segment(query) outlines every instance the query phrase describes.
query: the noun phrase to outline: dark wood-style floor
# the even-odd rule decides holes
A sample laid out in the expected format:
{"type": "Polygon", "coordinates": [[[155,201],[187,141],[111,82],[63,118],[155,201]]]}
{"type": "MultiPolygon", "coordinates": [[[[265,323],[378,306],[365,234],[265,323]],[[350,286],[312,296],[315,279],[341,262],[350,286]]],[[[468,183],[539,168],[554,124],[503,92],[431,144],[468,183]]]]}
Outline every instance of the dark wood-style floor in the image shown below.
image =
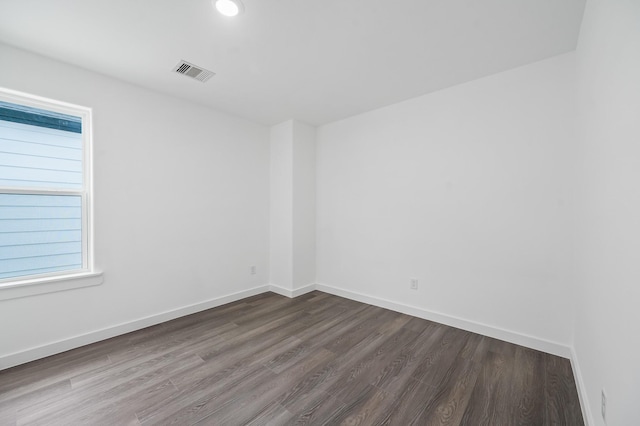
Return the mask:
{"type": "Polygon", "coordinates": [[[295,299],[267,293],[0,372],[0,425],[149,425],[154,424],[255,425],[322,424],[403,425],[584,425],[569,360],[468,332],[315,291],[295,299]]]}

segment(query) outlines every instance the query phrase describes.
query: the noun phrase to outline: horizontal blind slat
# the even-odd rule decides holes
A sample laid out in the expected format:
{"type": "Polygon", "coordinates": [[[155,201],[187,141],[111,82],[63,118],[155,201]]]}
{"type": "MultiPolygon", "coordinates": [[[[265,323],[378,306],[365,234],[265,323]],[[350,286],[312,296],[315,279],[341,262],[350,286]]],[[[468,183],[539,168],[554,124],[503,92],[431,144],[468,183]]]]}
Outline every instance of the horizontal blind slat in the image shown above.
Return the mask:
{"type": "Polygon", "coordinates": [[[27,125],[2,121],[0,119],[0,134],[9,139],[35,144],[39,144],[80,149],[82,148],[82,136],[79,134],[62,131],[31,126],[27,125]]]}
{"type": "Polygon", "coordinates": [[[0,271],[3,273],[8,273],[18,271],[26,271],[35,269],[57,267],[61,265],[76,264],[82,264],[82,253],[75,253],[73,254],[65,254],[49,256],[22,258],[16,259],[0,260],[0,271]]]}
{"type": "Polygon", "coordinates": [[[54,184],[50,182],[34,180],[4,180],[0,179],[0,187],[15,187],[16,189],[25,188],[23,189],[42,188],[48,188],[62,190],[76,190],[80,189],[76,183],[59,182],[54,184]]]}
{"type": "Polygon", "coordinates": [[[31,275],[41,274],[62,271],[69,271],[69,272],[82,269],[82,263],[71,263],[73,264],[61,265],[55,267],[41,268],[30,269],[18,271],[13,271],[5,273],[0,272],[0,279],[21,277],[31,275]]]}
{"type": "Polygon", "coordinates": [[[23,142],[5,139],[0,132],[0,152],[8,154],[20,155],[38,158],[45,158],[67,160],[82,161],[82,151],[80,150],[64,147],[41,145],[33,146],[23,142]]]}
{"type": "Polygon", "coordinates": [[[50,244],[64,242],[78,242],[82,240],[82,233],[80,230],[74,231],[63,231],[58,230],[54,231],[40,231],[24,232],[6,233],[0,234],[0,247],[13,246],[41,244],[50,244]]]}
{"type": "Polygon", "coordinates": [[[4,194],[0,193],[0,206],[12,207],[23,206],[39,206],[48,207],[59,206],[63,207],[72,206],[80,207],[82,204],[82,200],[80,196],[74,195],[35,195],[13,194],[4,194]]]}
{"type": "Polygon", "coordinates": [[[58,158],[38,157],[30,155],[21,155],[4,152],[0,152],[0,165],[5,166],[30,168],[31,169],[38,169],[58,171],[64,171],[82,173],[82,162],[77,160],[70,160],[58,158]]]}
{"type": "Polygon", "coordinates": [[[77,254],[82,252],[82,245],[81,240],[77,242],[64,242],[44,244],[9,246],[0,247],[0,260],[18,259],[48,256],[53,256],[67,254],[77,254]]]}
{"type": "Polygon", "coordinates": [[[0,220],[0,233],[7,232],[20,232],[43,231],[68,230],[80,230],[82,225],[81,220],[79,219],[53,219],[45,221],[39,220],[0,220]]]}
{"type": "Polygon", "coordinates": [[[0,176],[2,176],[2,180],[9,181],[38,182],[48,183],[45,187],[51,187],[53,183],[61,183],[73,185],[78,189],[82,189],[82,173],[65,171],[36,169],[31,168],[9,167],[0,165],[0,176]]]}
{"type": "Polygon", "coordinates": [[[82,210],[78,207],[30,207],[26,206],[14,207],[10,207],[0,206],[0,220],[25,219],[80,219],[82,215],[82,210]]]}
{"type": "Polygon", "coordinates": [[[3,181],[10,182],[39,182],[43,183],[45,187],[57,186],[57,183],[61,183],[75,186],[75,188],[80,189],[82,188],[82,174],[78,173],[63,171],[55,171],[36,169],[22,168],[8,167],[0,165],[0,175],[3,181]],[[56,185],[51,184],[56,183],[56,185]]]}

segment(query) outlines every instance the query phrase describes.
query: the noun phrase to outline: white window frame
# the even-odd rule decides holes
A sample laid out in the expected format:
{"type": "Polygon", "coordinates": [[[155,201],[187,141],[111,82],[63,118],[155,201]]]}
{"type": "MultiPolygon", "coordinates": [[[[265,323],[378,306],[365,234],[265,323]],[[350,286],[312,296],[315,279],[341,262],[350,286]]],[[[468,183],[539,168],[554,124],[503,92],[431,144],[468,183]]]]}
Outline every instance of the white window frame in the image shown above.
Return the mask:
{"type": "Polygon", "coordinates": [[[12,187],[0,186],[0,193],[35,195],[68,195],[81,196],[82,202],[82,246],[83,268],[81,269],[54,272],[42,274],[0,279],[0,300],[9,299],[76,288],[102,284],[102,272],[95,270],[94,249],[93,214],[93,199],[92,112],[91,108],[76,105],[33,95],[0,87],[0,101],[81,117],[82,121],[83,181],[83,187],[77,190],[69,189],[32,188],[24,189],[12,187]]]}

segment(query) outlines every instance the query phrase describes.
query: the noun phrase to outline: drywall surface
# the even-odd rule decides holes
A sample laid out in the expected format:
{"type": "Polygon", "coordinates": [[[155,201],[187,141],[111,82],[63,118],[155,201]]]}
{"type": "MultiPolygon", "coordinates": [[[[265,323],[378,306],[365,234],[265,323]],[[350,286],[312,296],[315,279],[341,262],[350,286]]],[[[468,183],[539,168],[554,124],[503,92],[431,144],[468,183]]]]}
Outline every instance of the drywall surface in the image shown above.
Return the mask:
{"type": "Polygon", "coordinates": [[[271,190],[270,223],[271,234],[270,245],[270,284],[284,290],[283,294],[294,296],[293,291],[315,284],[315,188],[316,165],[315,160],[315,128],[295,120],[289,120],[272,127],[270,136],[271,152],[271,190]]]}
{"type": "Polygon", "coordinates": [[[270,134],[270,283],[288,290],[292,290],[293,272],[293,230],[292,226],[293,214],[293,121],[287,121],[271,127],[270,134]]]}
{"type": "MultiPolygon", "coordinates": [[[[268,282],[269,194],[269,129],[242,119],[162,95],[0,44],[0,86],[93,108],[95,213],[95,251],[97,267],[105,272],[105,282],[99,286],[10,300],[0,301],[0,357],[146,317],[261,286],[268,282]],[[249,275],[249,265],[257,265],[257,275],[249,275]]],[[[184,78],[184,85],[201,84],[184,78]]]]}
{"type": "Polygon", "coordinates": [[[571,233],[571,200],[568,163],[572,155],[570,141],[574,141],[574,55],[568,54],[397,104],[318,128],[317,223],[317,283],[436,312],[564,345],[569,345],[573,310],[568,262],[571,233]],[[418,278],[419,290],[410,290],[410,278],[418,278]]]}
{"type": "Polygon", "coordinates": [[[293,288],[297,289],[311,284],[315,284],[316,272],[315,266],[316,262],[316,224],[315,220],[316,212],[316,128],[294,120],[293,125],[293,193],[292,217],[293,239],[293,288]]]}
{"type": "Polygon", "coordinates": [[[628,0],[590,0],[587,5],[576,55],[578,69],[580,117],[579,126],[583,152],[581,156],[581,204],[579,210],[580,233],[576,246],[579,257],[576,295],[578,299],[574,347],[595,425],[605,425],[600,413],[601,388],[607,392],[607,425],[633,425],[639,423],[637,405],[640,400],[640,366],[638,359],[640,348],[640,179],[640,2],[628,0]]]}

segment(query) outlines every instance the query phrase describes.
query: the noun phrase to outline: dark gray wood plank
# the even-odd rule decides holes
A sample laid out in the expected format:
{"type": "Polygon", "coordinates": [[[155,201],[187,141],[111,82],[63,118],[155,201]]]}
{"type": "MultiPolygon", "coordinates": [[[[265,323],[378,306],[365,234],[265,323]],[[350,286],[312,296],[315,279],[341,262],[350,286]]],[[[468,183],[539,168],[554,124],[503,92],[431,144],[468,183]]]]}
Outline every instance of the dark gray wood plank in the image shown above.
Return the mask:
{"type": "Polygon", "coordinates": [[[544,382],[545,372],[543,359],[545,355],[540,352],[522,347],[518,347],[515,352],[514,365],[511,384],[511,397],[510,406],[512,414],[511,424],[518,425],[539,425],[544,424],[545,411],[544,402],[544,382]]]}
{"type": "Polygon", "coordinates": [[[344,404],[328,393],[320,391],[310,394],[307,400],[309,403],[298,411],[299,414],[283,424],[292,425],[304,425],[321,424],[338,413],[344,408],[344,404]]]}
{"type": "Polygon", "coordinates": [[[393,361],[404,348],[408,346],[414,347],[418,333],[411,330],[401,328],[401,329],[391,335],[380,345],[354,365],[327,389],[327,392],[333,395],[338,399],[342,401],[349,401],[354,398],[366,389],[370,387],[371,376],[382,370],[393,361]]]}
{"type": "Polygon", "coordinates": [[[511,419],[509,406],[510,400],[510,381],[513,374],[513,359],[503,354],[490,351],[486,356],[474,388],[471,394],[469,403],[460,424],[472,424],[480,426],[489,426],[505,424],[510,424],[511,419]]]}
{"type": "Polygon", "coordinates": [[[247,422],[247,426],[283,425],[291,421],[294,415],[275,401],[253,414],[253,418],[247,422]]]}
{"type": "Polygon", "coordinates": [[[545,423],[553,425],[573,425],[580,426],[584,425],[582,414],[576,387],[569,360],[557,357],[549,356],[545,356],[545,398],[546,416],[545,423]]]}
{"type": "Polygon", "coordinates": [[[468,335],[460,330],[452,328],[446,328],[441,338],[437,341],[435,345],[430,345],[429,350],[423,355],[412,376],[416,379],[431,385],[436,385],[441,382],[443,378],[451,368],[465,344],[468,335]]]}
{"type": "Polygon", "coordinates": [[[411,423],[423,425],[460,425],[463,416],[469,401],[487,351],[487,340],[482,336],[474,334],[469,337],[457,358],[436,386],[434,397],[427,404],[424,410],[411,423]]]}
{"type": "Polygon", "coordinates": [[[410,425],[423,414],[427,408],[430,401],[434,400],[437,395],[437,389],[433,386],[421,381],[408,377],[403,386],[397,389],[395,396],[389,403],[384,412],[377,420],[376,424],[385,425],[410,425]]]}
{"type": "Polygon", "coordinates": [[[323,420],[323,424],[336,425],[334,424],[355,425],[368,425],[379,424],[378,419],[382,417],[386,411],[388,406],[393,402],[393,397],[389,394],[380,389],[370,385],[368,385],[344,403],[344,406],[327,419],[323,420]]]}
{"type": "MultiPolygon", "coordinates": [[[[393,395],[397,398],[403,397],[406,387],[416,374],[416,370],[421,366],[424,375],[427,370],[429,363],[435,360],[429,355],[437,353],[437,348],[443,338],[447,328],[434,323],[423,322],[421,325],[423,328],[421,333],[415,340],[415,344],[408,347],[403,348],[396,358],[381,370],[377,376],[371,378],[371,384],[380,388],[393,395]]],[[[419,331],[421,330],[410,326],[411,330],[419,331]]]]}

